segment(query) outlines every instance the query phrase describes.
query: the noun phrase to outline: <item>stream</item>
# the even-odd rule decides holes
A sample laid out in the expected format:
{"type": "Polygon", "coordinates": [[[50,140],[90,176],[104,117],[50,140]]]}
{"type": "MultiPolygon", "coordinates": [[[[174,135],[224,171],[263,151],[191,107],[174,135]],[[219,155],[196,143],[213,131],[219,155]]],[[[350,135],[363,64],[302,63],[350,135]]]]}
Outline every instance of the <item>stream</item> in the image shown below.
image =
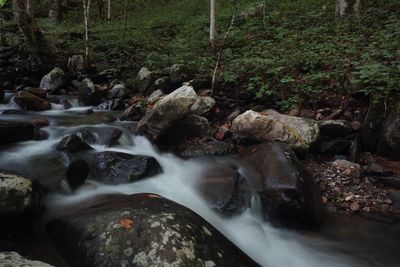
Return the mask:
{"type": "MultiPolygon", "coordinates": [[[[28,141],[2,147],[0,157],[0,169],[19,172],[37,180],[50,191],[45,200],[46,212],[45,217],[54,217],[66,210],[99,195],[116,194],[155,193],[187,207],[197,213],[216,228],[248,255],[262,266],[277,267],[296,267],[387,266],[397,266],[400,261],[399,251],[400,225],[386,225],[382,223],[367,220],[360,217],[335,216],[316,232],[279,229],[272,226],[262,218],[259,198],[253,197],[251,201],[251,207],[241,214],[229,218],[220,216],[208,207],[207,203],[196,190],[196,179],[211,165],[209,160],[184,160],[167,153],[161,153],[144,137],[132,135],[132,129],[136,127],[136,122],[120,122],[104,123],[104,115],[118,116],[118,113],[99,111],[88,115],[83,113],[92,107],[80,107],[76,99],[71,98],[67,100],[73,107],[65,110],[61,105],[53,105],[53,110],[42,112],[27,112],[11,115],[0,115],[0,120],[21,121],[36,118],[46,118],[51,124],[43,129],[48,137],[44,140],[28,141]],[[88,129],[96,136],[90,144],[96,151],[116,151],[136,155],[145,155],[155,157],[162,167],[163,172],[156,176],[133,183],[113,186],[101,184],[89,178],[88,182],[94,186],[83,186],[72,194],[66,194],[66,189],[62,187],[66,167],[58,160],[56,147],[63,136],[74,133],[83,128],[88,129]],[[118,145],[111,147],[104,146],[103,135],[111,128],[121,129],[123,133],[118,145]]],[[[15,110],[19,109],[12,101],[12,94],[7,94],[8,104],[0,105],[0,113],[5,110],[15,110]]],[[[47,253],[56,253],[54,248],[46,248],[52,244],[45,244],[47,253]]],[[[5,246],[0,239],[0,251],[5,246]]],[[[38,238],[45,238],[41,234],[38,238]]],[[[32,242],[32,248],[36,245],[32,242]]],[[[15,249],[20,245],[16,244],[15,249]]]]}

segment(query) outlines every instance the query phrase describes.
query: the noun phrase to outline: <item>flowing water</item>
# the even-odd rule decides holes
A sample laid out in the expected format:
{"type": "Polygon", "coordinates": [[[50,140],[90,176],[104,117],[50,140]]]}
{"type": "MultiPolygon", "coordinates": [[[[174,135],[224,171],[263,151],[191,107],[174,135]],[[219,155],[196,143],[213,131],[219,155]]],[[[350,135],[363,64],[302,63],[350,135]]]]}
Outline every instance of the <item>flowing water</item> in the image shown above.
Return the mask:
{"type": "MultiPolygon", "coordinates": [[[[262,219],[259,200],[253,196],[251,207],[240,215],[230,218],[223,218],[212,211],[196,191],[196,180],[209,166],[209,162],[196,160],[182,160],[171,154],[159,153],[146,138],[132,135],[130,129],[135,127],[135,123],[127,123],[117,122],[110,124],[102,123],[105,112],[96,112],[90,115],[79,115],[90,107],[78,107],[75,100],[69,100],[74,104],[72,108],[65,110],[60,106],[55,106],[54,110],[43,112],[28,113],[20,115],[0,115],[0,120],[18,120],[23,121],[29,118],[48,118],[50,125],[42,129],[48,133],[47,140],[23,142],[3,148],[0,157],[0,169],[20,172],[38,180],[53,191],[45,198],[47,210],[53,216],[90,198],[109,193],[127,194],[142,193],[156,193],[190,208],[209,222],[252,258],[263,266],[276,267],[316,267],[325,266],[329,267],[350,266],[396,266],[397,258],[387,254],[386,244],[378,249],[366,244],[371,236],[378,233],[365,233],[366,237],[361,234],[351,238],[352,232],[334,230],[341,222],[333,224],[329,231],[313,233],[298,232],[274,228],[269,223],[262,219]],[[94,133],[95,138],[91,145],[98,151],[117,151],[137,155],[147,155],[156,158],[163,168],[163,173],[151,178],[134,183],[115,186],[104,185],[94,181],[89,182],[97,186],[83,187],[73,194],[65,194],[58,185],[64,178],[65,166],[60,162],[55,148],[63,136],[85,128],[94,133]],[[103,146],[102,135],[109,127],[122,129],[124,133],[120,140],[120,145],[113,147],[103,146]]],[[[10,105],[0,105],[0,110],[11,109],[17,109],[10,96],[10,105]]],[[[383,231],[383,235],[394,236],[383,231]]],[[[352,229],[350,222],[348,228],[352,229]]],[[[391,243],[390,239],[386,242],[391,243]]]]}

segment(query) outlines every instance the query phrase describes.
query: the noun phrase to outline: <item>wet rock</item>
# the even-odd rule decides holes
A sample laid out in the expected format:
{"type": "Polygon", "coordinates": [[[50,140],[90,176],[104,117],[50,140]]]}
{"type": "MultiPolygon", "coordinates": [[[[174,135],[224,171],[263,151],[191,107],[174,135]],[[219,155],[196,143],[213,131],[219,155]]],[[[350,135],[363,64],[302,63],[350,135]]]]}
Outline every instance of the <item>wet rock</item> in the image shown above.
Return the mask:
{"type": "Polygon", "coordinates": [[[14,100],[21,108],[33,111],[40,111],[49,110],[52,108],[50,102],[47,101],[30,93],[25,91],[21,91],[15,96],[14,100]]]}
{"type": "Polygon", "coordinates": [[[35,128],[32,124],[25,122],[0,121],[0,145],[3,145],[18,142],[24,141],[31,140],[35,137],[35,128]]]}
{"type": "Polygon", "coordinates": [[[111,111],[111,110],[115,111],[122,110],[125,108],[125,105],[122,99],[113,99],[102,103],[96,107],[95,106],[95,110],[107,111],[111,111]]]}
{"type": "Polygon", "coordinates": [[[217,166],[214,166],[208,169],[198,180],[198,189],[203,197],[207,200],[211,208],[224,215],[231,215],[242,211],[249,206],[250,200],[250,193],[245,178],[240,175],[236,170],[227,165],[221,165],[217,166]]]}
{"type": "Polygon", "coordinates": [[[0,252],[0,266],[7,267],[54,267],[51,265],[38,261],[33,261],[25,258],[16,252],[0,252]]]}
{"type": "Polygon", "coordinates": [[[322,154],[330,154],[345,155],[348,153],[349,149],[351,146],[351,141],[344,138],[330,139],[326,139],[324,138],[319,141],[315,147],[315,151],[316,151],[322,154]]]}
{"type": "Polygon", "coordinates": [[[139,92],[145,95],[148,95],[152,92],[149,92],[149,89],[154,79],[152,73],[145,67],[143,67],[139,72],[136,79],[136,86],[139,92]]]}
{"type": "Polygon", "coordinates": [[[101,266],[135,266],[139,267],[156,266],[232,266],[243,267],[258,266],[226,238],[203,219],[192,211],[174,202],[153,194],[138,194],[134,195],[110,197],[105,203],[96,203],[80,212],[55,219],[48,226],[49,232],[56,246],[70,266],[84,266],[88,267],[101,266]]]}
{"type": "Polygon", "coordinates": [[[14,91],[15,89],[15,88],[14,84],[8,81],[4,82],[2,85],[2,89],[5,91],[14,91]]]}
{"type": "Polygon", "coordinates": [[[219,141],[210,141],[206,142],[202,142],[198,144],[195,144],[187,146],[184,150],[179,153],[181,157],[186,158],[198,157],[211,156],[218,156],[231,155],[236,153],[237,151],[237,147],[231,143],[219,141]]]}
{"type": "Polygon", "coordinates": [[[46,100],[47,98],[47,91],[43,89],[39,88],[29,87],[25,87],[24,90],[25,91],[36,96],[46,100]]]}
{"type": "Polygon", "coordinates": [[[165,91],[166,92],[170,91],[171,83],[169,79],[169,77],[163,77],[156,79],[153,86],[155,87],[153,88],[157,90],[155,91],[159,91],[159,90],[163,92],[165,91]]]}
{"type": "Polygon", "coordinates": [[[384,120],[385,114],[385,102],[384,97],[377,94],[371,96],[370,102],[367,114],[364,121],[361,131],[360,137],[362,142],[363,148],[367,151],[375,151],[379,136],[382,124],[384,120]]]}
{"type": "Polygon", "coordinates": [[[123,133],[120,129],[111,126],[95,127],[91,127],[87,126],[89,127],[81,127],[71,132],[81,138],[84,142],[89,143],[95,143],[101,145],[111,146],[117,144],[119,140],[123,133]]]}
{"type": "Polygon", "coordinates": [[[70,57],[68,61],[68,66],[71,71],[75,73],[81,73],[85,68],[85,64],[84,59],[82,55],[74,55],[70,57]]]}
{"type": "Polygon", "coordinates": [[[55,91],[59,89],[66,81],[66,76],[63,70],[57,67],[56,67],[42,78],[41,82],[39,87],[45,90],[55,91]]]}
{"type": "Polygon", "coordinates": [[[194,76],[193,72],[188,66],[181,64],[175,64],[171,66],[169,70],[169,78],[171,83],[177,85],[175,86],[179,86],[183,84],[181,83],[191,80],[194,76]]]}
{"type": "Polygon", "coordinates": [[[127,91],[124,84],[115,84],[110,90],[107,95],[108,99],[125,98],[127,95],[127,91]]]}
{"type": "Polygon", "coordinates": [[[71,153],[75,153],[81,151],[92,150],[93,148],[82,140],[81,138],[74,134],[72,134],[64,137],[59,143],[57,147],[57,149],[61,151],[65,151],[71,153]]]}
{"type": "Polygon", "coordinates": [[[98,105],[102,102],[102,98],[103,96],[99,89],[93,86],[93,88],[92,88],[89,86],[83,84],[78,90],[78,97],[80,102],[84,105],[92,105],[90,106],[98,105]]]}
{"type": "Polygon", "coordinates": [[[117,152],[106,151],[95,154],[94,163],[92,167],[92,174],[93,178],[107,184],[121,184],[133,182],[141,179],[150,177],[159,174],[162,170],[160,165],[154,158],[145,156],[138,156],[117,152]]]}
{"type": "Polygon", "coordinates": [[[291,225],[302,225],[307,226],[320,224],[324,216],[320,206],[311,175],[305,169],[299,161],[289,145],[276,142],[270,142],[254,146],[249,147],[239,152],[240,160],[244,167],[244,174],[249,180],[250,184],[260,197],[264,215],[276,222],[291,225]]]}
{"type": "Polygon", "coordinates": [[[72,191],[74,191],[84,184],[88,176],[89,176],[90,170],[89,164],[84,160],[82,159],[78,159],[73,161],[68,165],[65,176],[66,176],[66,180],[72,191]]]}
{"type": "Polygon", "coordinates": [[[308,119],[288,116],[286,115],[278,115],[275,113],[264,114],[249,110],[235,118],[232,124],[231,130],[232,132],[253,140],[261,142],[268,141],[280,141],[292,145],[294,148],[307,149],[317,141],[319,137],[319,132],[318,125],[313,121],[308,119]]]}
{"type": "Polygon", "coordinates": [[[2,103],[4,101],[5,93],[3,89],[1,87],[0,90],[0,103],[2,103]]]}
{"type": "Polygon", "coordinates": [[[387,157],[394,160],[400,160],[400,104],[398,104],[389,114],[385,120],[381,129],[380,134],[379,141],[377,147],[377,154],[387,157]]]}
{"type": "Polygon", "coordinates": [[[212,109],[215,106],[216,102],[212,97],[197,97],[196,101],[195,101],[191,107],[191,113],[195,115],[202,115],[206,113],[212,109]]]}
{"type": "Polygon", "coordinates": [[[324,120],[318,122],[318,125],[322,135],[326,136],[337,137],[345,137],[354,133],[353,128],[351,123],[345,120],[324,120]]]}
{"type": "Polygon", "coordinates": [[[122,121],[138,121],[142,118],[146,111],[146,106],[142,103],[140,102],[127,108],[121,115],[119,119],[122,121]]]}
{"type": "Polygon", "coordinates": [[[164,142],[172,144],[183,142],[189,138],[200,137],[207,135],[209,133],[210,129],[209,123],[207,119],[203,117],[195,115],[191,115],[179,121],[170,128],[168,130],[166,134],[162,138],[164,142]]]}
{"type": "Polygon", "coordinates": [[[16,217],[24,216],[28,215],[32,215],[38,212],[41,208],[41,195],[40,191],[39,186],[35,181],[31,180],[19,175],[3,171],[0,170],[0,221],[16,217]]]}
{"type": "Polygon", "coordinates": [[[151,141],[157,141],[173,124],[187,116],[191,113],[190,109],[192,105],[197,99],[197,95],[192,87],[183,86],[170,94],[166,96],[156,103],[154,107],[150,110],[146,112],[145,116],[141,119],[138,125],[138,132],[143,135],[147,136],[151,141]]]}
{"type": "Polygon", "coordinates": [[[153,92],[147,99],[147,101],[149,105],[153,105],[158,101],[164,96],[163,92],[161,90],[157,90],[153,92]]]}
{"type": "Polygon", "coordinates": [[[49,121],[47,119],[43,118],[36,118],[34,119],[30,119],[28,122],[33,125],[37,128],[42,128],[48,126],[49,126],[49,121]]]}

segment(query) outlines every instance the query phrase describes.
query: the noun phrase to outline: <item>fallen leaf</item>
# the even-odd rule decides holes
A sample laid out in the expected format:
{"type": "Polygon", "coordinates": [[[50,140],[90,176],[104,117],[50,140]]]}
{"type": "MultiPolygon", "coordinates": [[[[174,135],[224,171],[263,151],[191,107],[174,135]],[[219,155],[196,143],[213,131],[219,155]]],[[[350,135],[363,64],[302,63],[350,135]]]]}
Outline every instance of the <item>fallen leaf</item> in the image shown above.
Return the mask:
{"type": "Polygon", "coordinates": [[[125,219],[121,219],[120,222],[121,227],[126,228],[124,229],[129,229],[133,227],[134,221],[132,219],[124,218],[125,219]]]}

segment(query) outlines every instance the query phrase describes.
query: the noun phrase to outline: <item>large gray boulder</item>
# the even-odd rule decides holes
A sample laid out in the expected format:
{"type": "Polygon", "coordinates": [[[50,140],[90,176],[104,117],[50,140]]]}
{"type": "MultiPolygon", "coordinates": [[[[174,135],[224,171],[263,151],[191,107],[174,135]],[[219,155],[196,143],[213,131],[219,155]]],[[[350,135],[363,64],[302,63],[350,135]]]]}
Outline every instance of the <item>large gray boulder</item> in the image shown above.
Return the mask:
{"type": "Polygon", "coordinates": [[[153,74],[145,67],[142,67],[138,73],[136,80],[136,86],[139,92],[145,95],[148,95],[152,93],[150,92],[149,91],[149,90],[154,80],[153,74]]]}
{"type": "Polygon", "coordinates": [[[35,128],[32,124],[25,122],[4,121],[0,121],[0,145],[4,145],[12,143],[30,140],[34,138],[35,136],[36,129],[35,128]]]}
{"type": "Polygon", "coordinates": [[[189,209],[169,200],[153,194],[134,194],[136,195],[110,197],[102,203],[85,204],[89,207],[78,212],[55,219],[48,226],[48,230],[55,245],[70,266],[100,267],[117,266],[133,266],[137,267],[160,266],[174,266],[178,267],[189,266],[233,266],[242,267],[259,266],[202,218],[189,209]]]}
{"type": "Polygon", "coordinates": [[[307,149],[317,141],[319,137],[319,132],[318,125],[312,120],[273,113],[269,114],[256,112],[251,110],[249,110],[234,119],[231,128],[232,132],[250,139],[261,142],[272,141],[278,141],[290,144],[295,148],[307,149]]]}
{"type": "Polygon", "coordinates": [[[51,265],[38,261],[33,261],[25,258],[16,252],[0,252],[0,266],[5,267],[54,267],[51,265]]]}
{"type": "Polygon", "coordinates": [[[54,91],[58,90],[66,81],[66,76],[63,70],[57,67],[51,71],[43,77],[40,83],[40,88],[47,90],[54,91]]]}
{"type": "Polygon", "coordinates": [[[385,120],[381,129],[380,134],[379,140],[377,148],[377,153],[383,156],[389,157],[394,160],[400,160],[400,104],[398,104],[389,114],[385,120]]]}

